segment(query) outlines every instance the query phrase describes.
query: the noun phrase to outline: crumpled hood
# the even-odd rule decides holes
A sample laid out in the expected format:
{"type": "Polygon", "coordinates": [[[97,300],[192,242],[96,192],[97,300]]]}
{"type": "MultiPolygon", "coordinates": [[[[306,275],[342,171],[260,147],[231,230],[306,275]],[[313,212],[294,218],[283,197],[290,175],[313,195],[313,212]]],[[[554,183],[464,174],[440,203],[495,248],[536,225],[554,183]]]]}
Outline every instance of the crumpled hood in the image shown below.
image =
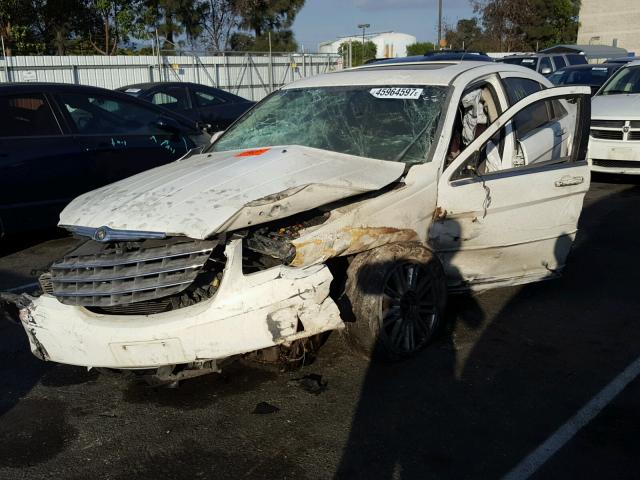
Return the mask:
{"type": "Polygon", "coordinates": [[[593,119],[608,119],[623,120],[640,119],[640,94],[615,94],[613,95],[598,95],[592,98],[591,115],[593,119]]]}
{"type": "Polygon", "coordinates": [[[224,231],[237,229],[281,218],[364,192],[377,190],[397,180],[404,172],[404,163],[370,159],[301,146],[284,146],[265,149],[209,153],[196,155],[153,169],[82,195],[71,202],[61,213],[59,225],[99,228],[104,226],[120,230],[160,232],[200,239],[224,231]]]}

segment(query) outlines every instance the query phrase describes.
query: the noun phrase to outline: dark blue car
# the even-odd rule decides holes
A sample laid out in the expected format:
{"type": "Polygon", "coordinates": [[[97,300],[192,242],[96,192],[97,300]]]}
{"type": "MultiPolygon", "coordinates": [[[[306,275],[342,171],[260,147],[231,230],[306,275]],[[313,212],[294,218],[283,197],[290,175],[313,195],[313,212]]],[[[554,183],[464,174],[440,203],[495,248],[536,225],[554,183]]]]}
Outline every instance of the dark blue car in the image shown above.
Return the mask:
{"type": "Polygon", "coordinates": [[[51,228],[57,224],[59,213],[69,201],[83,193],[154,167],[176,160],[192,148],[208,144],[210,137],[197,128],[195,122],[124,94],[100,88],[63,84],[29,83],[0,84],[0,235],[51,228]]]}
{"type": "Polygon", "coordinates": [[[200,123],[211,133],[224,130],[247,110],[256,103],[246,99],[217,88],[189,82],[156,82],[131,85],[119,88],[118,90],[185,116],[200,123]]]}

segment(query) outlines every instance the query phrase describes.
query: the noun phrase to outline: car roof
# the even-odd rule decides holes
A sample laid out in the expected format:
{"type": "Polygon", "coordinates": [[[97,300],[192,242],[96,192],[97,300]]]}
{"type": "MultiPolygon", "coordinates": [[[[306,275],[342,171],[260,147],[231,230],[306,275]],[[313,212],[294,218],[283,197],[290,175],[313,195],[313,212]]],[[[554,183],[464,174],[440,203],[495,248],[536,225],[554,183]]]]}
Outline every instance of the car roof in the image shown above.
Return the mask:
{"type": "Polygon", "coordinates": [[[623,63],[628,63],[634,61],[640,60],[640,57],[636,56],[632,57],[619,57],[611,58],[607,59],[605,63],[614,63],[618,64],[623,63]]]}
{"type": "MultiPolygon", "coordinates": [[[[72,84],[68,83],[42,82],[11,82],[7,83],[0,83],[0,92],[4,92],[9,91],[14,92],[31,91],[36,90],[42,93],[49,93],[59,91],[83,91],[88,92],[92,91],[104,93],[105,92],[113,93],[113,90],[93,86],[72,84]]],[[[120,92],[116,92],[116,95],[120,95],[120,92]]]]}
{"type": "Polygon", "coordinates": [[[286,89],[356,85],[378,85],[382,86],[391,85],[448,85],[461,74],[473,69],[484,67],[483,72],[513,71],[531,74],[531,70],[521,66],[481,61],[434,61],[432,62],[422,62],[383,64],[371,64],[345,70],[310,77],[296,81],[281,88],[286,89]]]}
{"type": "Polygon", "coordinates": [[[136,102],[145,107],[156,111],[164,115],[172,117],[177,120],[193,129],[195,128],[195,122],[192,120],[178,113],[144,101],[117,90],[111,90],[99,87],[64,83],[44,82],[11,82],[9,83],[0,83],[0,94],[9,94],[26,92],[49,93],[66,92],[77,93],[81,92],[85,93],[108,94],[116,97],[125,98],[130,101],[136,102]]]}
{"type": "Polygon", "coordinates": [[[588,64],[570,65],[557,70],[557,72],[572,70],[582,70],[602,68],[620,68],[622,64],[616,63],[602,63],[600,64],[588,64]]]}
{"type": "Polygon", "coordinates": [[[132,89],[135,88],[139,89],[144,90],[150,89],[159,86],[167,86],[171,87],[175,86],[182,87],[188,86],[193,87],[201,87],[219,90],[215,87],[210,86],[196,83],[192,82],[186,82],[179,81],[175,82],[149,82],[133,84],[120,87],[116,90],[132,89]]]}
{"type": "Polygon", "coordinates": [[[377,65],[385,64],[410,63],[425,61],[425,62],[432,61],[477,61],[494,62],[493,58],[489,57],[486,53],[477,51],[442,50],[428,52],[425,54],[405,57],[384,59],[380,59],[367,64],[375,63],[377,65]]]}

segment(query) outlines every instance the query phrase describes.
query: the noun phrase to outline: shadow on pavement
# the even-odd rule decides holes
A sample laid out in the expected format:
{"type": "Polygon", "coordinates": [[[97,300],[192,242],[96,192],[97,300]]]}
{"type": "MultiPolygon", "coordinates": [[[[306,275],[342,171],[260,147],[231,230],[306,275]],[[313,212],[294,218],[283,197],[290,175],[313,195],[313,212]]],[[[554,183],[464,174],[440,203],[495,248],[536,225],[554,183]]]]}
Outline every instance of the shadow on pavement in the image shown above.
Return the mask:
{"type": "MultiPolygon", "coordinates": [[[[500,478],[542,442],[640,354],[640,336],[638,283],[629,281],[640,268],[636,239],[640,237],[640,227],[635,204],[621,201],[631,195],[640,198],[640,187],[635,186],[586,206],[581,218],[580,233],[569,258],[564,276],[557,280],[498,290],[476,297],[450,297],[449,326],[437,341],[414,359],[390,365],[371,359],[346,445],[336,474],[336,478],[500,478]],[[474,345],[466,344],[465,325],[484,329],[474,345]],[[490,311],[502,304],[495,314],[490,311]]],[[[638,442],[624,457],[625,465],[617,465],[617,471],[637,472],[640,455],[638,442]]]]}

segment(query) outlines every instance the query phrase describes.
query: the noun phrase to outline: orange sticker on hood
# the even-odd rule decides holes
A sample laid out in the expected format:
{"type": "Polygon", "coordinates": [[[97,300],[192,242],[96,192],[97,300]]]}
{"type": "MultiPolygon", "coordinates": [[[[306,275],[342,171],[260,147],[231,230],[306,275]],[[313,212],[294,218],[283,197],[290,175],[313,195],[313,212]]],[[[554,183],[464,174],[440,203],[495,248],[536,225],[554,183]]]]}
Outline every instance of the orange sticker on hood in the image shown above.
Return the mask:
{"type": "Polygon", "coordinates": [[[256,156],[261,155],[266,152],[270,150],[270,148],[260,148],[262,149],[257,149],[249,150],[233,155],[236,157],[241,157],[256,156]]]}

